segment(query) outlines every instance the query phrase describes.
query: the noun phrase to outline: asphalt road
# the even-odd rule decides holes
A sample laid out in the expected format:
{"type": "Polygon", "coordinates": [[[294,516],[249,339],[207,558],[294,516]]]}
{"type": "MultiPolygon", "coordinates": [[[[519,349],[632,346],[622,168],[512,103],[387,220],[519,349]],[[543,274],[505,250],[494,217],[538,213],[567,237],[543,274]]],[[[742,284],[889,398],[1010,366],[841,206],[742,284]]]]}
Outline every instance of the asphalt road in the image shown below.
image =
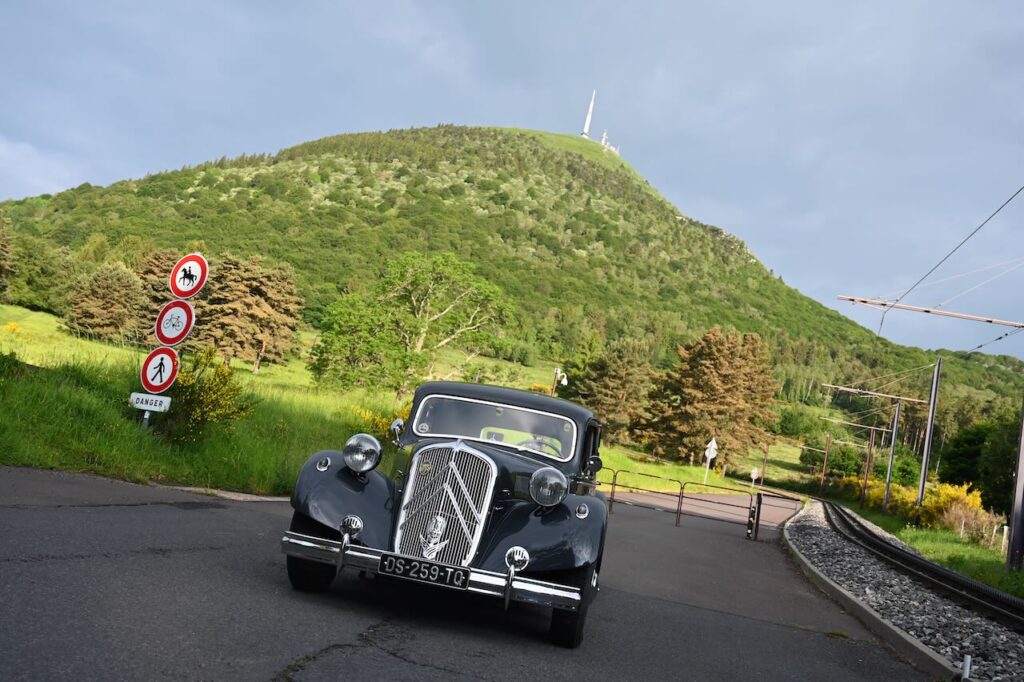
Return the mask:
{"type": "Polygon", "coordinates": [[[83,475],[0,468],[0,676],[4,679],[412,680],[515,679],[693,679],[838,680],[924,679],[830,601],[808,585],[775,541],[747,542],[742,526],[687,515],[678,529],[671,514],[617,505],[609,529],[600,594],[590,610],[585,641],[578,650],[557,649],[546,642],[547,611],[523,606],[506,613],[492,600],[392,581],[367,581],[346,573],[327,595],[305,595],[290,590],[278,541],[292,513],[286,502],[231,502],[154,486],[139,486],[83,475]]]}

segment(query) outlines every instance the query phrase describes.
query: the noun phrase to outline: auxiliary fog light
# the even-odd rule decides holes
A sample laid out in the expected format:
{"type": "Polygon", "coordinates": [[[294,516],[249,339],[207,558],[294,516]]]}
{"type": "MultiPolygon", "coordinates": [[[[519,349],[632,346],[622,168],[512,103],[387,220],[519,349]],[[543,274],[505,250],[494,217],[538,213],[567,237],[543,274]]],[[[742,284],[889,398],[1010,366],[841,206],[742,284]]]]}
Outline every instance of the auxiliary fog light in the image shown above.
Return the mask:
{"type": "Polygon", "coordinates": [[[505,562],[508,567],[513,569],[517,572],[521,571],[526,568],[530,560],[530,556],[527,550],[520,546],[513,546],[505,553],[505,562]]]}

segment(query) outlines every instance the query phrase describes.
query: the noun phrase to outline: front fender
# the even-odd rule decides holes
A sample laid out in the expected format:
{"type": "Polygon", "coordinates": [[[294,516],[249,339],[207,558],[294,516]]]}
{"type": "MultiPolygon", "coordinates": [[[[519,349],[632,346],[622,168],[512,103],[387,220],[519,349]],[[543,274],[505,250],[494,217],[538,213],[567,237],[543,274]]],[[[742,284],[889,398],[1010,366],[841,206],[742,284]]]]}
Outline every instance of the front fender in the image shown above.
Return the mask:
{"type": "Polygon", "coordinates": [[[580,495],[570,494],[555,508],[538,512],[538,506],[531,501],[515,500],[503,500],[497,504],[503,509],[495,509],[481,544],[480,557],[476,565],[482,569],[503,572],[507,570],[504,559],[507,549],[516,545],[524,547],[530,553],[530,563],[525,573],[574,570],[596,563],[601,557],[607,521],[607,509],[602,498],[594,495],[580,495]],[[586,504],[590,511],[584,520],[577,517],[575,511],[580,504],[586,504]]]}
{"type": "Polygon", "coordinates": [[[354,514],[364,521],[360,542],[367,546],[382,549],[389,548],[396,516],[395,483],[375,469],[360,478],[345,465],[340,451],[323,450],[310,457],[300,470],[291,499],[292,507],[297,511],[332,529],[338,529],[345,515],[354,514]],[[317,470],[316,463],[326,456],[331,462],[326,472],[317,470]]]}

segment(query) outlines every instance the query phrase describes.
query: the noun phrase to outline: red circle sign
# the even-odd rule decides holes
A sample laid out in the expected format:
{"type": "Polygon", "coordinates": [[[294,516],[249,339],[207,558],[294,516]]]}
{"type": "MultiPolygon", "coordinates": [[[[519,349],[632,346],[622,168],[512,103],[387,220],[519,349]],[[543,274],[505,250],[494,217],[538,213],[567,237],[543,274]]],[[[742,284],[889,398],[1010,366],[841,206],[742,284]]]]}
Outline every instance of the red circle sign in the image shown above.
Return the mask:
{"type": "Polygon", "coordinates": [[[199,253],[194,253],[181,258],[172,269],[169,279],[170,291],[178,298],[185,299],[190,298],[198,293],[206,283],[208,274],[208,264],[205,258],[199,253]]]}
{"type": "Polygon", "coordinates": [[[187,301],[175,300],[164,305],[157,315],[155,329],[155,335],[159,342],[166,346],[173,346],[184,340],[192,330],[195,319],[193,307],[187,301]]]}
{"type": "Polygon", "coordinates": [[[144,388],[149,393],[158,394],[167,390],[175,382],[179,368],[179,359],[176,351],[171,348],[162,347],[151,351],[143,362],[141,372],[141,381],[144,388]]]}

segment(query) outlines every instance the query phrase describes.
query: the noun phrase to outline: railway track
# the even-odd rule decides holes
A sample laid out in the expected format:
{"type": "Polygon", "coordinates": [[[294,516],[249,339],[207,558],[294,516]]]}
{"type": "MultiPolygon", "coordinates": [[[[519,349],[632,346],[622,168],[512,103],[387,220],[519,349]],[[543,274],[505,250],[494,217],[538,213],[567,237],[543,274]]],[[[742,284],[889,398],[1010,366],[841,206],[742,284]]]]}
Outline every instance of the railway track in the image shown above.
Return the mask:
{"type": "Polygon", "coordinates": [[[929,586],[974,610],[1020,633],[1024,633],[1024,600],[1013,596],[962,575],[905,550],[877,535],[841,506],[822,500],[827,521],[834,530],[847,539],[929,586]]]}

